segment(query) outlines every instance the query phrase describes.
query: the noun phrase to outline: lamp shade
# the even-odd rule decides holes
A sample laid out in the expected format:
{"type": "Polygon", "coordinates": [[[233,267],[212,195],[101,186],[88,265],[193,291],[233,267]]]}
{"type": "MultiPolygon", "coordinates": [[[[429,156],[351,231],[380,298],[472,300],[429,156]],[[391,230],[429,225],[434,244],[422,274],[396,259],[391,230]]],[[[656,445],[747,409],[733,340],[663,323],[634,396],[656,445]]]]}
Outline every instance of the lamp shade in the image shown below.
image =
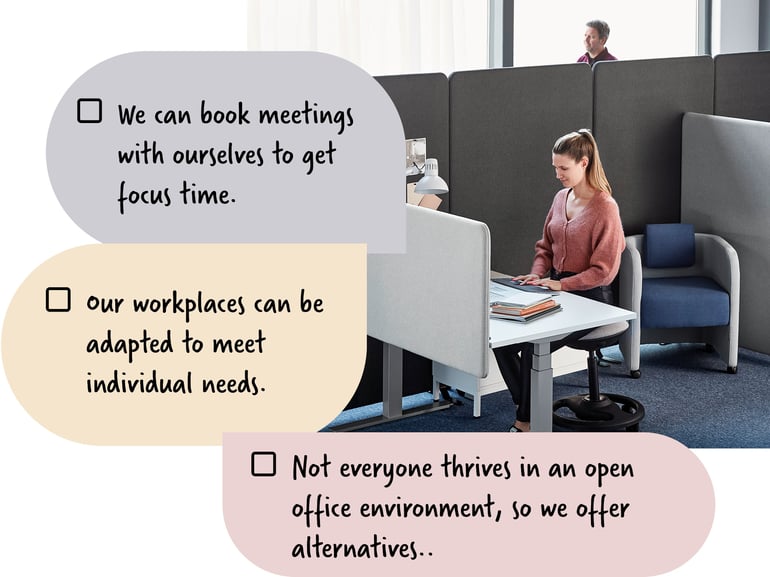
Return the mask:
{"type": "Polygon", "coordinates": [[[440,194],[448,192],[448,185],[442,178],[438,176],[438,161],[434,158],[430,158],[426,160],[424,175],[417,183],[413,192],[420,194],[440,194]]]}

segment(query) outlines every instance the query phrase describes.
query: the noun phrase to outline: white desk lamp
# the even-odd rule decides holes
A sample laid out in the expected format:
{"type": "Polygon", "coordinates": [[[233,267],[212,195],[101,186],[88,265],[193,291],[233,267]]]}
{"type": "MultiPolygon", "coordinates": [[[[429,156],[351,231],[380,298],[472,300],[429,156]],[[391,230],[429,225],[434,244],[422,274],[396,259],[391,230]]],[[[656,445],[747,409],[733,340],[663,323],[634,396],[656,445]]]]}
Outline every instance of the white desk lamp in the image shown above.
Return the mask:
{"type": "Polygon", "coordinates": [[[430,158],[426,160],[424,171],[424,175],[417,183],[415,187],[414,192],[418,194],[442,194],[448,192],[448,185],[438,174],[438,161],[434,158],[430,158]]]}

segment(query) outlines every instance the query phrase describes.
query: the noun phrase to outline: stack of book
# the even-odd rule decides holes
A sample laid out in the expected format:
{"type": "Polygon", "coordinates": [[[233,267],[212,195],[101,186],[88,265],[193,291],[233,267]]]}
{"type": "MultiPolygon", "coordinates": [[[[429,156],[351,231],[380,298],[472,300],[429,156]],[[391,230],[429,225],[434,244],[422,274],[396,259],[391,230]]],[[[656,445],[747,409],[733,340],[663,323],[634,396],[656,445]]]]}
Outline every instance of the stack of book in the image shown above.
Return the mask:
{"type": "Polygon", "coordinates": [[[561,310],[561,306],[549,295],[538,299],[522,299],[523,302],[514,302],[496,301],[490,302],[490,317],[521,322],[526,322],[561,310]]]}

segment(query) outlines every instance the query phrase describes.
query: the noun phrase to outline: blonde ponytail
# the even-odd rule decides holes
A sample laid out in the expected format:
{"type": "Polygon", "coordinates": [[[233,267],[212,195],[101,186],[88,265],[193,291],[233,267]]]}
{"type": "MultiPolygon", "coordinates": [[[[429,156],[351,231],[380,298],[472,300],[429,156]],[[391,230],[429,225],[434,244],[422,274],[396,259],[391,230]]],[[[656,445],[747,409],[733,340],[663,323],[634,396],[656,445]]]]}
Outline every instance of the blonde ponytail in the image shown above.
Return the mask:
{"type": "Polygon", "coordinates": [[[604,191],[611,196],[612,190],[603,168],[600,158],[597,144],[589,129],[581,129],[576,132],[569,133],[561,137],[555,142],[552,152],[556,154],[565,155],[578,162],[585,156],[588,160],[586,171],[586,180],[591,188],[604,191]]]}

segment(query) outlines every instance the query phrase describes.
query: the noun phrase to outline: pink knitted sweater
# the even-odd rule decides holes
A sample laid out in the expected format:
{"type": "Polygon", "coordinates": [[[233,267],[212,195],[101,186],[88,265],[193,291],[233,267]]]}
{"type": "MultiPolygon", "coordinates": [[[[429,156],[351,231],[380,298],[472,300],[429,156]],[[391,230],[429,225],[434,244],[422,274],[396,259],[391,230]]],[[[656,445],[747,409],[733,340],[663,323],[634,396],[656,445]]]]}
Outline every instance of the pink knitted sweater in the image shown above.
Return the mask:
{"type": "Polygon", "coordinates": [[[569,291],[584,290],[610,284],[618,273],[621,254],[625,246],[625,239],[617,203],[607,192],[598,192],[575,218],[568,220],[566,214],[566,203],[570,189],[562,189],[556,194],[546,219],[542,238],[535,244],[535,256],[531,272],[541,277],[548,276],[552,267],[561,272],[571,272],[576,274],[561,281],[563,290],[569,291]]]}

